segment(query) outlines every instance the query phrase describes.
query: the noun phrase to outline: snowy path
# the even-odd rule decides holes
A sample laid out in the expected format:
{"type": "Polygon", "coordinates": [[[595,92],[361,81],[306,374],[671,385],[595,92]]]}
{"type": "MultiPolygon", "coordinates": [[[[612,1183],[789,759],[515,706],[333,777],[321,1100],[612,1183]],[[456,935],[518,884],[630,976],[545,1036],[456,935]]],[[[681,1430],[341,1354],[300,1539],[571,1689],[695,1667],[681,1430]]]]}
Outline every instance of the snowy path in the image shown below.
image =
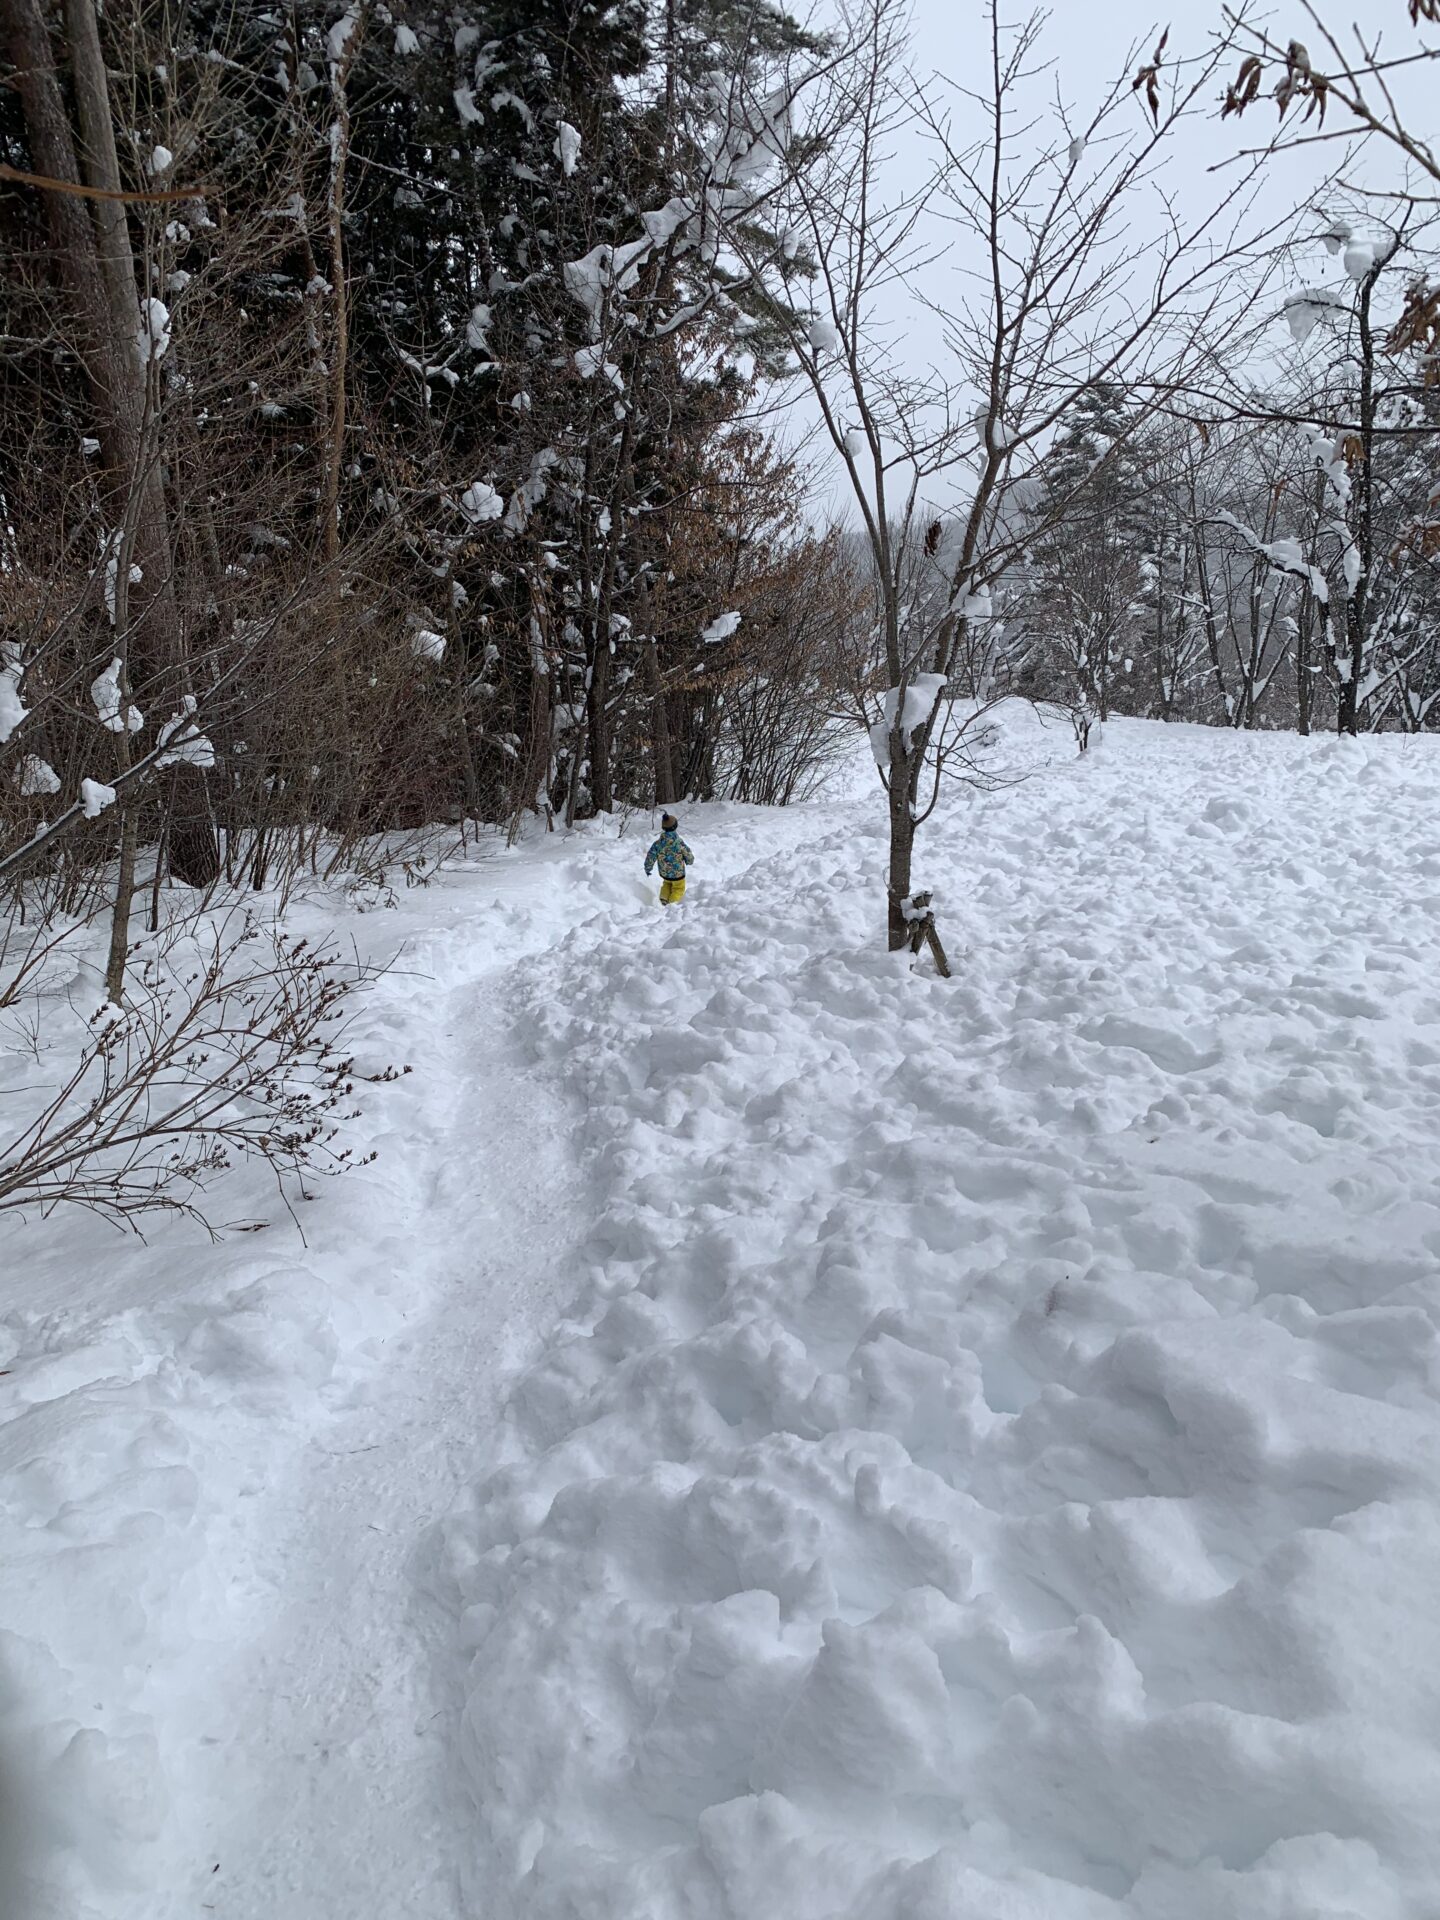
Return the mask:
{"type": "MultiPolygon", "coordinates": [[[[571,1144],[572,1123],[554,1082],[531,1065],[518,986],[535,954],[563,936],[578,955],[631,938],[635,918],[653,913],[653,889],[636,872],[635,848],[598,843],[541,848],[538,870],[505,863],[479,877],[494,887],[488,910],[463,898],[452,931],[405,954],[405,972],[430,982],[419,1075],[451,1096],[426,1100],[402,1156],[425,1173],[413,1230],[434,1308],[390,1344],[385,1369],[358,1392],[356,1409],[318,1435],[267,1517],[259,1576],[275,1594],[269,1627],[228,1683],[237,1705],[227,1738],[212,1749],[217,1771],[194,1802],[221,1810],[210,1841],[221,1870],[205,1888],[208,1909],[231,1920],[397,1914],[416,1920],[460,1917],[457,1862],[465,1790],[452,1753],[457,1701],[446,1689],[444,1617],[429,1595],[434,1523],[485,1459],[508,1381],[554,1323],[578,1284],[569,1253],[589,1221],[587,1190],[571,1144]]],[[[801,835],[802,822],[712,810],[708,884],[801,835]]]]}
{"type": "Polygon", "coordinates": [[[1099,752],[999,794],[956,797],[924,843],[957,973],[948,984],[876,950],[880,815],[872,795],[799,814],[686,816],[703,859],[692,912],[660,916],[637,875],[637,842],[588,836],[468,870],[360,926],[407,951],[364,1015],[365,1057],[417,1065],[366,1100],[382,1158],[316,1204],[303,1251],[274,1234],[210,1249],[174,1236],[103,1258],[78,1228],[5,1241],[27,1281],[0,1332],[0,1913],[6,1908],[6,1794],[31,1840],[25,1920],[372,1920],[1432,1920],[1440,1910],[1440,1649],[1431,1622],[1440,1569],[1440,863],[1434,742],[1349,745],[1116,725],[1099,752]]]}
{"type": "MultiPolygon", "coordinates": [[[[586,1193],[558,1090],[525,1060],[515,993],[533,957],[567,935],[582,952],[656,910],[639,868],[645,822],[625,833],[560,836],[456,870],[388,911],[341,917],[343,936],[397,967],[363,1002],[355,1035],[362,1070],[410,1062],[413,1074],[366,1091],[360,1149],[379,1148],[377,1164],[320,1189],[301,1246],[286,1221],[211,1248],[192,1229],[161,1227],[143,1247],[78,1217],[0,1227],[0,1914],[44,1920],[165,1920],[203,1912],[281,1920],[391,1912],[432,1920],[455,1915],[459,1780],[448,1743],[457,1702],[436,1686],[430,1651],[446,1624],[425,1593],[434,1522],[483,1462],[505,1383],[555,1321],[578,1281],[566,1249],[587,1226],[586,1193]]],[[[806,816],[708,808],[706,887],[801,838],[806,816]]],[[[218,1219],[257,1220],[275,1212],[263,1182],[239,1172],[215,1196],[218,1219]]],[[[333,925],[335,904],[318,901],[291,916],[297,932],[333,925]]]]}
{"type": "Polygon", "coordinates": [[[434,1691],[427,1652],[437,1633],[416,1574],[422,1528],[449,1501],[481,1448],[506,1376],[564,1305],[566,1243],[585,1214],[562,1108],[525,1068],[505,1029],[491,1026],[505,982],[480,977],[448,992],[437,1034],[455,1048],[459,1094],[453,1111],[419,1145],[434,1174],[417,1229],[443,1246],[437,1310],[395,1341],[383,1374],[360,1393],[358,1407],[318,1435],[270,1516],[258,1577],[272,1584],[276,1603],[268,1631],[242,1664],[243,1688],[207,1792],[223,1818],[210,1837],[221,1870],[210,1891],[210,1910],[225,1916],[454,1916],[457,1781],[445,1737],[448,1702],[434,1691]]]}
{"type": "Polygon", "coordinates": [[[969,939],[953,983],[902,975],[869,941],[878,827],[869,811],[840,818],[814,848],[796,912],[764,868],[738,880],[712,914],[539,967],[531,988],[540,1057],[580,1077],[590,1167],[609,1202],[585,1249],[592,1295],[512,1397],[502,1467],[482,1477],[446,1527],[474,1815],[468,1911],[514,1920],[981,1920],[1280,1920],[1322,1915],[1431,1920],[1440,1909],[1440,1649],[1431,1622],[1440,1561],[1440,1213],[1434,1180],[1440,1076],[1432,742],[1342,746],[1116,726],[1097,760],[951,812],[925,858],[969,939]]]}

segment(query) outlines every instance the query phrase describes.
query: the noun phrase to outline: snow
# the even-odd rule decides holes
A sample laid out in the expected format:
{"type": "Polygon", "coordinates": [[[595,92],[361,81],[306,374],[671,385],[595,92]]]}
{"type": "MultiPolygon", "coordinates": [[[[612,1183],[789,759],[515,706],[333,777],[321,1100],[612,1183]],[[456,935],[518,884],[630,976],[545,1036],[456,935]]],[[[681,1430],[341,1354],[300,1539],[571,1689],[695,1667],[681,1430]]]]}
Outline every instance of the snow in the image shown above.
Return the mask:
{"type": "Polygon", "coordinates": [[[527,102],[511,90],[505,89],[491,95],[490,104],[492,111],[498,112],[505,108],[512,110],[522,121],[527,132],[534,132],[534,116],[527,102]]]}
{"type": "Polygon", "coordinates": [[[138,334],[138,348],[142,366],[163,359],[171,343],[171,324],[169,310],[164,302],[153,296],[141,301],[138,334]]]}
{"type": "Polygon", "coordinates": [[[628,293],[638,285],[642,267],[655,251],[673,244],[695,211],[690,202],[674,197],[661,207],[641,213],[642,236],[617,247],[601,243],[582,257],[564,264],[563,275],[567,291],[585,310],[591,323],[592,339],[599,340],[605,302],[609,292],[628,293]]]}
{"type": "Polygon", "coordinates": [[[1344,447],[1344,434],[1338,434],[1333,438],[1327,438],[1320,428],[1311,425],[1303,428],[1312,461],[1324,470],[1326,479],[1342,504],[1350,502],[1352,487],[1344,447]]]}
{"type": "Polygon", "coordinates": [[[700,634],[701,641],[710,644],[716,644],[730,639],[738,630],[742,622],[743,615],[737,611],[729,611],[718,616],[703,628],[700,634]]]}
{"type": "Polygon", "coordinates": [[[162,144],[155,144],[147,162],[148,170],[153,177],[163,176],[172,167],[174,157],[172,151],[162,144]]]}
{"type": "Polygon", "coordinates": [[[14,784],[23,797],[33,797],[54,794],[60,790],[62,784],[52,765],[42,757],[29,752],[23,756],[12,777],[14,784]]]}
{"type": "Polygon", "coordinates": [[[12,643],[0,643],[0,745],[5,744],[26,718],[29,710],[21,701],[19,691],[23,670],[18,650],[12,643]]]}
{"type": "Polygon", "coordinates": [[[397,56],[407,57],[420,53],[420,43],[416,34],[408,25],[401,23],[396,26],[394,38],[394,51],[397,56]]]}
{"type": "Polygon", "coordinates": [[[350,50],[351,42],[359,24],[359,8],[352,5],[330,28],[327,35],[326,48],[327,58],[332,68],[337,68],[343,64],[350,50]]]}
{"type": "Polygon", "coordinates": [[[161,750],[155,764],[159,770],[182,764],[204,769],[212,768],[216,763],[215,749],[209,738],[200,731],[193,718],[197,708],[196,696],[183,695],[181,709],[170,717],[159,729],[157,745],[161,750]]]}
{"type": "Polygon", "coordinates": [[[559,123],[554,149],[566,178],[574,175],[581,148],[581,135],[573,125],[563,120],[559,123]]]}
{"type": "Polygon", "coordinates": [[[784,161],[791,137],[794,100],[788,89],[782,86],[765,98],[744,103],[729,101],[729,113],[713,144],[712,159],[715,176],[728,197],[727,203],[742,209],[756,203],[764,187],[784,161]]]}
{"type": "MultiPolygon", "coordinates": [[[[1440,1213],[1431,1176],[1440,1002],[1431,914],[1440,754],[1432,738],[1309,739],[1112,720],[1103,757],[1074,758],[1067,731],[1003,710],[999,763],[1027,776],[985,795],[947,786],[919,844],[956,977],[882,950],[883,804],[871,773],[809,808],[681,808],[697,861],[687,907],[661,914],[640,870],[650,819],[487,844],[387,910],[318,894],[292,907],[297,931],[330,924],[393,967],[363,1004],[353,1041],[360,1073],[412,1061],[414,1074],[360,1086],[357,1146],[381,1156],[303,1208],[304,1244],[256,1174],[230,1176],[216,1215],[263,1228],[222,1241],[162,1220],[141,1245],[81,1217],[1,1221],[0,1387],[0,1766],[11,1793],[0,1908],[37,1920],[276,1920],[460,1920],[960,1920],[1417,1920],[1440,1910],[1440,1650],[1430,1629],[1440,1564],[1440,1213]]],[[[98,1005],[103,926],[44,983],[57,1008],[98,1005]]],[[[38,1063],[0,1055],[0,1091],[27,1088],[38,1063]]]]}
{"type": "MultiPolygon", "coordinates": [[[[905,686],[901,729],[908,752],[912,733],[928,724],[946,684],[946,677],[940,673],[915,674],[905,686]]],[[[878,766],[888,767],[890,762],[890,736],[894,728],[896,712],[900,705],[900,688],[892,687],[884,694],[882,719],[868,729],[872,750],[878,766]]]]}
{"type": "Polygon", "coordinates": [[[476,351],[488,353],[488,330],[492,322],[492,309],[487,303],[477,303],[472,308],[467,324],[466,332],[467,344],[476,351]]]}
{"type": "Polygon", "coordinates": [[[428,628],[416,627],[412,632],[410,638],[411,649],[416,657],[438,664],[443,660],[446,648],[446,641],[444,636],[428,628]]]}
{"type": "Polygon", "coordinates": [[[463,516],[475,526],[499,518],[504,510],[504,502],[498,491],[489,483],[478,479],[462,494],[459,505],[463,516]]]}
{"type": "Polygon", "coordinates": [[[968,585],[960,590],[952,602],[952,610],[965,619],[982,620],[992,618],[994,609],[991,590],[988,584],[982,583],[978,585],[968,585]]]}
{"type": "Polygon", "coordinates": [[[623,377],[618,366],[607,358],[603,345],[591,345],[575,350],[574,363],[582,379],[604,378],[618,390],[623,391],[623,377]]]}
{"type": "Polygon", "coordinates": [[[1405,907],[1408,868],[1439,871],[1423,822],[1440,763],[1393,740],[1351,748],[1115,723],[1109,756],[958,807],[932,850],[965,900],[963,985],[902,972],[872,945],[882,847],[873,803],[809,844],[796,914],[793,872],[755,872],[714,909],[643,939],[545,959],[523,1000],[541,1064],[569,1077],[601,1209],[587,1249],[589,1289],[512,1397],[500,1457],[446,1527],[474,1817],[466,1897],[492,1920],[733,1915],[833,1920],[1000,1913],[1040,1920],[1431,1912],[1440,1897],[1432,1595],[1440,1565],[1435,1204],[1424,1169],[1436,1069],[1414,1059],[1411,1035],[1440,1021],[1428,928],[1405,907]],[[1263,848],[1323,849],[1276,865],[1263,848]]]}
{"type": "Polygon", "coordinates": [[[1084,156],[1087,148],[1087,141],[1084,136],[1076,136],[1069,141],[1067,149],[1067,168],[1073,170],[1084,156]]]}
{"type": "MultiPolygon", "coordinates": [[[[103,591],[107,616],[112,626],[116,624],[118,616],[119,556],[121,542],[121,535],[118,530],[111,538],[106,552],[103,591]]],[[[139,565],[132,561],[127,570],[129,585],[139,585],[143,580],[143,572],[139,565]]]]}
{"type": "MultiPolygon", "coordinates": [[[[238,1170],[215,1196],[232,1236],[217,1247],[185,1222],[152,1221],[144,1244],[79,1215],[0,1220],[0,1823],[0,1912],[29,1920],[184,1920],[209,1910],[236,1920],[460,1919],[453,1889],[460,1776],[450,1751],[449,1623],[423,1589],[438,1543],[425,1538],[463,1487],[479,1440],[500,1414],[507,1380],[559,1318],[575,1275],[568,1255],[589,1200],[568,1148],[570,1117],[560,1093],[528,1065],[514,998],[535,955],[566,941],[624,937],[656,912],[635,824],[621,841],[612,829],[529,836],[511,854],[498,832],[419,889],[396,888],[391,904],[321,892],[290,909],[290,932],[317,938],[329,928],[389,971],[365,1001],[345,1042],[363,1075],[403,1062],[415,1071],[365,1088],[356,1151],[381,1157],[298,1208],[304,1241],[263,1173],[238,1170]]],[[[686,811],[715,883],[800,844],[814,816],[720,807],[686,811]]],[[[57,956],[43,987],[50,1004],[83,1016],[100,1001],[107,930],[103,922],[57,956]]],[[[0,1051],[7,1118],[39,1076],[34,1058],[0,1051]]]]}
{"type": "Polygon", "coordinates": [[[594,328],[598,330],[608,276],[610,249],[601,244],[581,258],[564,264],[563,275],[567,289],[575,300],[584,307],[594,328]]]}
{"type": "Polygon", "coordinates": [[[457,113],[463,124],[469,125],[483,122],[483,114],[475,99],[473,89],[467,86],[460,86],[454,90],[453,97],[457,113]]]}
{"type": "Polygon", "coordinates": [[[1281,311],[1296,345],[1304,345],[1317,325],[1327,317],[1348,312],[1348,304],[1342,297],[1330,290],[1319,288],[1309,288],[1286,297],[1281,311]]]}
{"type": "Polygon", "coordinates": [[[649,240],[657,247],[663,247],[672,242],[694,215],[694,209],[689,201],[681,197],[673,197],[660,208],[644,211],[641,216],[641,223],[649,240]]]}
{"type": "Polygon", "coordinates": [[[1233,527],[1254,551],[1262,556],[1280,572],[1294,575],[1305,582],[1318,602],[1328,604],[1329,584],[1322,570],[1310,563],[1299,540],[1291,536],[1284,536],[1268,542],[1262,541],[1252,529],[1226,510],[1215,515],[1217,519],[1233,527]]]}
{"type": "Polygon", "coordinates": [[[80,783],[80,795],[83,813],[87,819],[94,819],[116,802],[116,791],[114,787],[85,777],[80,783]]]}
{"type": "Polygon", "coordinates": [[[144,724],[143,716],[135,705],[126,705],[122,718],[122,701],[119,685],[123,662],[116,656],[91,684],[90,695],[100,723],[109,731],[115,733],[137,733],[144,724]]]}
{"type": "Polygon", "coordinates": [[[812,350],[818,355],[832,354],[839,351],[841,346],[840,337],[837,330],[831,322],[817,316],[808,321],[807,336],[812,350]]]}

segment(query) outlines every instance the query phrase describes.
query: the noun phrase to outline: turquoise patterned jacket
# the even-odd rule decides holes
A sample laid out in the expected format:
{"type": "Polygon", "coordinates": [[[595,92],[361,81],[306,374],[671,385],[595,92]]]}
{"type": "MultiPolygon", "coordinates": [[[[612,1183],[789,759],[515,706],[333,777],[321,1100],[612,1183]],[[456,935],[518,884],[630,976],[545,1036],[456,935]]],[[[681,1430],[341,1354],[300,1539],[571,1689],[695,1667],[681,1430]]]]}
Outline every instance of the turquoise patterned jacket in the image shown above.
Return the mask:
{"type": "Polygon", "coordinates": [[[650,874],[657,864],[662,878],[672,880],[683,878],[686,866],[694,860],[693,853],[674,829],[661,834],[648,851],[645,861],[645,873],[650,874]]]}

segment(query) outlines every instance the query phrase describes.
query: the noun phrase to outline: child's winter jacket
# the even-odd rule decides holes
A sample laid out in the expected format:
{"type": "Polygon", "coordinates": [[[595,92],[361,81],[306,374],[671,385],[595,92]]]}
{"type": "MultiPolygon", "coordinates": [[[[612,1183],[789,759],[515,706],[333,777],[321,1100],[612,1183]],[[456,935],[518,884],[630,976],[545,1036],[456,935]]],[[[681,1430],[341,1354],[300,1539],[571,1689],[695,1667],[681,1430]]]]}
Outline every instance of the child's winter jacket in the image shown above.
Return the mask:
{"type": "Polygon", "coordinates": [[[684,878],[686,866],[694,861],[693,853],[674,829],[661,834],[648,851],[645,861],[645,873],[650,874],[657,865],[662,878],[672,880],[684,878]]]}

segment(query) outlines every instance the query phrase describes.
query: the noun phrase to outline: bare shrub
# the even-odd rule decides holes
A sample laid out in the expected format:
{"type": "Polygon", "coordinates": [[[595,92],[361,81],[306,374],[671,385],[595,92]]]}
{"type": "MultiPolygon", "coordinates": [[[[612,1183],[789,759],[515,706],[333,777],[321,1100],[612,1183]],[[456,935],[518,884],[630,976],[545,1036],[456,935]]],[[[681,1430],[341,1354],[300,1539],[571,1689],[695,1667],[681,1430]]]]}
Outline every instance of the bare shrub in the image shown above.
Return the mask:
{"type": "MultiPolygon", "coordinates": [[[[72,1020],[82,1028],[71,1063],[34,1112],[0,1147],[0,1211],[49,1210],[60,1204],[77,1205],[132,1228],[148,1212],[181,1212],[201,1220],[196,1200],[210,1182],[239,1159],[261,1159],[272,1169],[285,1197],[309,1198],[314,1177],[341,1172],[352,1160],[342,1134],[357,1076],[345,1044],[348,999],[374,972],[337,951],[232,914],[218,925],[178,927],[136,949],[124,1006],[104,1002],[86,1017],[71,1001],[72,1020]]],[[[25,1038],[38,1065],[67,1048],[75,1029],[55,1039],[60,1024],[32,967],[29,990],[0,996],[11,1011],[12,1038],[25,1038]]]]}

